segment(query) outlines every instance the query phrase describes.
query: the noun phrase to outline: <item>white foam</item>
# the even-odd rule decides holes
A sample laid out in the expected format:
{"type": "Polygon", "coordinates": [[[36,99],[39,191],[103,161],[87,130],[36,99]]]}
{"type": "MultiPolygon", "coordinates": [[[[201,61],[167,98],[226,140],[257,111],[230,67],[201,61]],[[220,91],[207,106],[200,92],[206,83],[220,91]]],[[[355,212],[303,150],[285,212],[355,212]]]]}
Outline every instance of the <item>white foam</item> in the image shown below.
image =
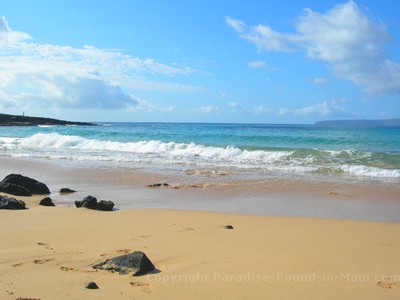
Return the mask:
{"type": "Polygon", "coordinates": [[[400,178],[400,170],[398,169],[385,169],[379,168],[360,165],[352,165],[354,166],[347,165],[343,165],[345,166],[341,166],[341,168],[344,172],[352,175],[363,176],[371,177],[384,178],[400,178]]]}

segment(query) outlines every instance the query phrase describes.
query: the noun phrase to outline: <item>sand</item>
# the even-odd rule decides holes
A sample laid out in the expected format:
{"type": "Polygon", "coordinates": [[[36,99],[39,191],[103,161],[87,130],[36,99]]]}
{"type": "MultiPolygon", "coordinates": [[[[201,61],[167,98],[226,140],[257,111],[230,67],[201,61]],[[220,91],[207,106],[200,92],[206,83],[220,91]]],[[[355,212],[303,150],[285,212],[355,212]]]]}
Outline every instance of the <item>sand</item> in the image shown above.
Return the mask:
{"type": "Polygon", "coordinates": [[[230,179],[229,175],[215,178],[201,174],[186,174],[166,177],[161,174],[152,174],[133,169],[91,168],[74,164],[56,164],[30,159],[14,159],[0,156],[0,179],[10,173],[20,173],[46,183],[52,192],[51,196],[56,203],[55,207],[39,207],[40,196],[15,198],[25,201],[29,209],[20,211],[0,210],[0,299],[296,299],[400,299],[400,210],[399,187],[397,183],[376,184],[372,181],[361,183],[342,183],[297,181],[285,179],[239,182],[230,179]],[[133,251],[144,251],[157,268],[157,272],[138,277],[91,269],[91,264],[133,251]],[[117,211],[103,212],[73,207],[73,200],[80,200],[88,194],[115,202],[117,211]],[[146,188],[148,184],[165,181],[180,187],[146,188]],[[61,196],[57,191],[62,187],[68,187],[79,191],[73,194],[61,196]],[[96,290],[85,289],[85,285],[93,280],[100,287],[96,290]],[[225,225],[232,225],[235,229],[225,229],[225,225]]]}
{"type": "Polygon", "coordinates": [[[94,211],[83,208],[63,207],[44,207],[37,205],[41,197],[16,197],[25,201],[30,209],[19,211],[0,210],[1,239],[0,248],[0,299],[400,299],[400,223],[394,223],[308,218],[261,216],[193,211],[152,209],[130,209],[107,212],[94,211]],[[136,277],[91,269],[90,264],[135,250],[144,251],[159,271],[152,274],[136,277]],[[92,281],[96,282],[100,289],[94,290],[85,289],[85,284],[92,281]],[[232,225],[234,229],[225,229],[225,225],[232,225]]]}

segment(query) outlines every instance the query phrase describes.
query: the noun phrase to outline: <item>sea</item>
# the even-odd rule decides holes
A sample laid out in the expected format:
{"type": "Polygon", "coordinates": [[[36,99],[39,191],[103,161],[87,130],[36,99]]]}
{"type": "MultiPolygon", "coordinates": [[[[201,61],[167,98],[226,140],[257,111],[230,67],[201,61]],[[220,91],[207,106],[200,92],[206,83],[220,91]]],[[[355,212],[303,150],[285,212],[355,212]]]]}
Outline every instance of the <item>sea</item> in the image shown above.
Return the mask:
{"type": "Polygon", "coordinates": [[[155,172],[163,174],[205,174],[209,176],[228,177],[242,179],[279,178],[342,181],[357,181],[372,180],[396,184],[400,183],[400,127],[326,127],[314,125],[254,124],[155,123],[102,122],[95,126],[54,126],[0,127],[0,156],[18,158],[42,159],[61,164],[75,164],[93,167],[122,168],[155,172]]]}

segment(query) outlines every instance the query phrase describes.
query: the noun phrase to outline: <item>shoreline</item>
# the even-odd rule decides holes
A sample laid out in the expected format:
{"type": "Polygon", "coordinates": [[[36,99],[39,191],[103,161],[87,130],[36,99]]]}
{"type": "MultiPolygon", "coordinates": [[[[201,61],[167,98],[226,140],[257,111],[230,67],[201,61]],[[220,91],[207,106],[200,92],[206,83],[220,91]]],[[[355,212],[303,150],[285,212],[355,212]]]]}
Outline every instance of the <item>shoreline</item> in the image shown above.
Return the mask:
{"type": "Polygon", "coordinates": [[[386,184],[378,183],[369,180],[364,183],[317,182],[304,180],[293,180],[280,178],[260,180],[233,180],[226,176],[181,175],[152,173],[134,169],[120,168],[79,166],[77,161],[66,164],[41,160],[0,156],[1,169],[0,176],[2,178],[11,173],[17,173],[34,178],[47,184],[52,192],[51,196],[57,205],[74,206],[74,200],[81,200],[89,194],[101,200],[112,200],[115,204],[115,208],[119,210],[149,208],[191,210],[252,215],[302,217],[390,222],[400,222],[400,187],[391,183],[386,184]],[[57,192],[64,187],[72,188],[78,192],[68,195],[61,195],[57,192]],[[155,183],[168,183],[170,187],[146,187],[155,183]]]}

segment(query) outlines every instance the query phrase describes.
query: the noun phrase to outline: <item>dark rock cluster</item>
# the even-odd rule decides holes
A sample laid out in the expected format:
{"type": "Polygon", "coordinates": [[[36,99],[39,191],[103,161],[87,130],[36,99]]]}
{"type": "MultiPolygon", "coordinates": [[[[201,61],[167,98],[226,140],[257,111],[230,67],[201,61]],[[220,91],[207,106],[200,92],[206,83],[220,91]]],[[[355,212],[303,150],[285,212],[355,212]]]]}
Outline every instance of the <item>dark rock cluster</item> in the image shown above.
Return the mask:
{"type": "Polygon", "coordinates": [[[96,197],[90,196],[86,196],[83,200],[79,201],[75,201],[75,205],[77,208],[82,207],[84,207],[90,209],[105,211],[112,211],[114,206],[114,204],[112,201],[108,201],[102,200],[98,202],[96,197]]]}
{"type": "MultiPolygon", "coordinates": [[[[49,195],[51,190],[43,183],[29,177],[18,174],[8,174],[0,183],[0,192],[18,196],[32,196],[33,194],[40,195],[49,195]]],[[[80,201],[75,201],[75,206],[78,207],[86,207],[85,208],[103,211],[112,211],[114,207],[114,202],[103,200],[99,201],[94,197],[89,195],[80,201]]],[[[1,197],[0,209],[26,209],[25,202],[4,196],[1,197]]],[[[52,199],[49,197],[45,197],[40,201],[39,205],[46,206],[55,206],[52,199]]],[[[60,189],[60,194],[74,193],[74,190],[67,188],[60,189]]]]}
{"type": "Polygon", "coordinates": [[[152,184],[146,186],[148,187],[167,187],[171,186],[167,183],[156,183],[152,184]]]}

